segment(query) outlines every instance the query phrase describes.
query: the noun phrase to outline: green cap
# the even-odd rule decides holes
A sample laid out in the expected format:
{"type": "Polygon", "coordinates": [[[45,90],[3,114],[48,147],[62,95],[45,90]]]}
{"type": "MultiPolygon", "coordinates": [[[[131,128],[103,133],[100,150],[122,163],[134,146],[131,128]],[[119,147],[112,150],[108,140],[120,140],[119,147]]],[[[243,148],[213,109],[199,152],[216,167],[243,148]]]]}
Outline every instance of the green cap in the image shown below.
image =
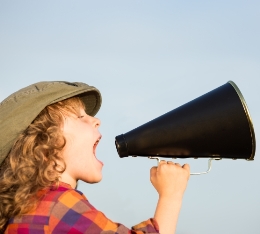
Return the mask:
{"type": "Polygon", "coordinates": [[[1,131],[0,136],[0,165],[7,156],[20,133],[24,131],[33,121],[44,108],[49,105],[77,95],[81,98],[85,105],[87,114],[94,116],[100,108],[102,99],[99,90],[92,86],[90,86],[84,83],[76,82],[71,83],[63,81],[45,81],[43,82],[35,83],[12,94],[0,103],[0,127],[1,131]]]}

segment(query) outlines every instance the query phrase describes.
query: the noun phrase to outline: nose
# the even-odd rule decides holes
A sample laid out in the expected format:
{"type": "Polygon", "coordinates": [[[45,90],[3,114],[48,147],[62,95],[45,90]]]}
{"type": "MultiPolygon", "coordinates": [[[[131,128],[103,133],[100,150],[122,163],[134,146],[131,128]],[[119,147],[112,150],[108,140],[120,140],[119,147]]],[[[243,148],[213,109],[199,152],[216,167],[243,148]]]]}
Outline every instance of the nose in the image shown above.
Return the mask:
{"type": "Polygon", "coordinates": [[[101,123],[100,119],[96,118],[97,117],[92,117],[93,119],[94,128],[95,127],[97,128],[100,127],[101,123]]]}

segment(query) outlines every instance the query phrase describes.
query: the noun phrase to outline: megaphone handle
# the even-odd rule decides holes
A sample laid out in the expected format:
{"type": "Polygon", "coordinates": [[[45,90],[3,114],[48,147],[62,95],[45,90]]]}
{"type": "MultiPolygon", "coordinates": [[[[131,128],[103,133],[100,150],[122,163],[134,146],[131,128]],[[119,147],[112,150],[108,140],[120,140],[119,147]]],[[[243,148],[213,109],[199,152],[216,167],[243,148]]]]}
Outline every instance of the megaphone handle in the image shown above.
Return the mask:
{"type": "Polygon", "coordinates": [[[152,159],[156,159],[157,161],[157,165],[159,165],[160,161],[161,161],[159,157],[153,157],[151,156],[147,158],[152,159]]]}
{"type": "Polygon", "coordinates": [[[208,161],[208,170],[205,172],[194,173],[190,173],[190,175],[198,175],[205,174],[209,173],[212,167],[212,160],[221,160],[221,158],[210,158],[208,161]]]}
{"type": "MultiPolygon", "coordinates": [[[[208,170],[204,172],[192,173],[189,174],[192,175],[198,175],[205,174],[209,173],[212,167],[212,160],[221,160],[221,158],[210,158],[208,161],[208,170]]],[[[159,166],[160,161],[161,161],[159,157],[147,157],[150,159],[156,159],[158,163],[159,166]]]]}

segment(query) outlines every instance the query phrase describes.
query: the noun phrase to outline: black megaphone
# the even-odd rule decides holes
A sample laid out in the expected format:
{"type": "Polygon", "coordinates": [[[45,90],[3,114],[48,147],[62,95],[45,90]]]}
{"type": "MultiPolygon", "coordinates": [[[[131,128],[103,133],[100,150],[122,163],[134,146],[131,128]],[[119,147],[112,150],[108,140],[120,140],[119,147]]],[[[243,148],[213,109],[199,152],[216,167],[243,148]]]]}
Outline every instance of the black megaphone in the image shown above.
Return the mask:
{"type": "Polygon", "coordinates": [[[140,126],[124,134],[116,136],[115,142],[118,154],[122,158],[132,156],[175,158],[215,158],[220,159],[224,158],[253,160],[255,153],[256,143],[253,125],[246,103],[240,91],[234,82],[230,81],[229,82],[189,102],[163,115],[140,126]]]}

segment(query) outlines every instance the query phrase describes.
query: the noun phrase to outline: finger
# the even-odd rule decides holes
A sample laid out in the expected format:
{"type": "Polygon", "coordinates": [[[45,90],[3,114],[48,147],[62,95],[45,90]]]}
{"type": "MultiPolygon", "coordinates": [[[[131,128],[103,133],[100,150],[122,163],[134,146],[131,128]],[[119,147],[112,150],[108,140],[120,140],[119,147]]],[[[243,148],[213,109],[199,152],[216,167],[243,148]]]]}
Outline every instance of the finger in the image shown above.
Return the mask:
{"type": "Polygon", "coordinates": [[[175,165],[180,167],[182,166],[178,163],[175,163],[175,165]]]}
{"type": "Polygon", "coordinates": [[[175,163],[171,161],[167,161],[167,164],[173,164],[175,163]]]}
{"type": "Polygon", "coordinates": [[[190,167],[189,164],[185,164],[181,167],[183,168],[189,171],[190,171],[190,167]]]}
{"type": "Polygon", "coordinates": [[[158,165],[164,164],[168,163],[164,160],[161,160],[158,165]]]}

